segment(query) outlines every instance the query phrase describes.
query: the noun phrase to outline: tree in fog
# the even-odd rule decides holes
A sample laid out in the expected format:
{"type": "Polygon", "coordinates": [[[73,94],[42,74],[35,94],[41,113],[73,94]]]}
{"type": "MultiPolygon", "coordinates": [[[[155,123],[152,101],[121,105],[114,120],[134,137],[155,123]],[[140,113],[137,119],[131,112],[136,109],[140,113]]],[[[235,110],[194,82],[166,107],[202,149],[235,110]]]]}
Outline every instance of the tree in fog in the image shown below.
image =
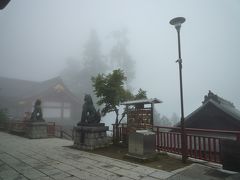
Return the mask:
{"type": "Polygon", "coordinates": [[[62,76],[66,83],[73,92],[82,98],[83,98],[84,94],[87,93],[93,95],[93,91],[91,81],[91,76],[95,76],[99,73],[103,73],[107,70],[107,66],[104,60],[104,57],[101,52],[101,48],[100,41],[96,32],[97,31],[91,31],[90,36],[88,40],[85,45],[83,53],[80,61],[74,60],[73,59],[69,60],[67,66],[62,73],[62,76]]]}
{"type": "Polygon", "coordinates": [[[68,87],[75,95],[80,96],[81,94],[81,84],[79,82],[79,74],[81,70],[81,62],[75,59],[69,58],[66,62],[66,66],[64,70],[61,72],[61,76],[64,81],[64,82],[68,87]]]}
{"type": "Polygon", "coordinates": [[[168,117],[164,115],[163,115],[160,120],[160,126],[172,126],[172,124],[168,117]]]}
{"type": "Polygon", "coordinates": [[[120,103],[128,100],[133,99],[133,97],[132,93],[128,90],[124,88],[124,85],[127,79],[127,78],[124,74],[124,72],[120,69],[116,69],[118,70],[113,70],[113,72],[106,75],[104,74],[99,74],[95,77],[92,77],[92,80],[95,94],[99,99],[97,103],[99,105],[104,107],[101,111],[101,112],[104,117],[107,113],[114,112],[115,112],[116,116],[115,120],[115,124],[119,124],[119,111],[120,103]]]}
{"type": "Polygon", "coordinates": [[[83,62],[84,68],[81,72],[83,73],[81,74],[88,74],[85,76],[88,76],[88,77],[87,80],[90,86],[91,84],[91,77],[104,72],[107,70],[107,66],[103,55],[101,51],[101,46],[100,41],[96,32],[95,30],[91,31],[91,32],[89,40],[86,42],[83,54],[83,62]],[[89,76],[88,75],[91,75],[89,76]]]}
{"type": "Polygon", "coordinates": [[[98,100],[97,104],[104,107],[101,111],[101,112],[104,117],[107,113],[114,112],[115,112],[116,115],[115,124],[119,124],[127,112],[125,110],[122,114],[122,116],[119,121],[119,111],[120,103],[125,102],[123,101],[133,100],[146,99],[147,97],[146,91],[145,91],[140,88],[137,94],[133,95],[129,90],[125,88],[125,85],[127,78],[124,73],[122,69],[116,69],[118,70],[113,70],[113,72],[106,75],[104,74],[99,74],[95,77],[92,77],[92,81],[94,89],[95,94],[98,98],[98,100]]]}
{"type": "Polygon", "coordinates": [[[139,92],[134,96],[134,100],[148,99],[147,98],[147,92],[143,90],[141,88],[137,91],[139,92]]]}
{"type": "Polygon", "coordinates": [[[106,75],[104,74],[99,74],[95,77],[92,77],[92,79],[94,90],[95,93],[98,98],[97,104],[103,107],[104,108],[100,111],[104,117],[107,113],[114,112],[115,112],[116,115],[115,122],[117,138],[118,140],[118,127],[121,122],[127,113],[126,108],[123,110],[120,120],[119,118],[119,114],[120,104],[125,101],[136,99],[147,98],[146,91],[139,89],[138,93],[134,96],[129,90],[125,88],[125,85],[127,78],[124,73],[122,69],[116,69],[118,70],[113,70],[113,72],[106,75]]]}
{"type": "Polygon", "coordinates": [[[155,109],[153,115],[154,113],[154,125],[157,126],[172,126],[172,124],[168,117],[164,115],[161,116],[160,112],[159,114],[155,109]]]}
{"type": "Polygon", "coordinates": [[[180,122],[180,117],[176,115],[178,114],[174,113],[173,113],[170,119],[173,125],[173,126],[180,122]]]}
{"type": "Polygon", "coordinates": [[[89,38],[85,44],[80,60],[71,59],[67,61],[67,66],[61,74],[66,84],[69,88],[71,90],[77,95],[81,98],[83,98],[85,93],[91,94],[95,102],[96,100],[93,91],[91,81],[91,77],[95,76],[100,73],[105,73],[111,69],[118,68],[122,69],[127,77],[125,84],[129,90],[131,80],[135,77],[135,64],[128,50],[128,45],[129,41],[126,35],[126,31],[115,31],[111,33],[111,37],[114,41],[114,43],[110,49],[110,52],[108,56],[104,56],[101,51],[101,44],[96,31],[91,31],[89,38]],[[109,61],[107,62],[105,57],[108,57],[109,61]]]}
{"type": "Polygon", "coordinates": [[[114,45],[110,51],[109,59],[110,57],[110,63],[113,68],[119,68],[124,70],[124,72],[128,78],[126,83],[129,88],[130,86],[131,81],[135,78],[135,62],[132,58],[129,52],[128,47],[129,43],[129,39],[127,37],[127,31],[125,30],[119,30],[111,33],[111,37],[112,37],[114,41],[114,45]]]}

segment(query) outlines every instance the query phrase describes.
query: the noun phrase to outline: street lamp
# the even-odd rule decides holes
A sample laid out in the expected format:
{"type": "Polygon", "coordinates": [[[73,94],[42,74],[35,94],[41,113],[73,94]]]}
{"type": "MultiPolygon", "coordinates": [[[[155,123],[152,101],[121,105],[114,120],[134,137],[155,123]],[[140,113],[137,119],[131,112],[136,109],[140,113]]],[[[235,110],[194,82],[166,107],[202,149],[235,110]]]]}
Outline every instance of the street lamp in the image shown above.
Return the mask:
{"type": "Polygon", "coordinates": [[[172,25],[174,25],[177,31],[178,39],[178,54],[179,56],[177,61],[175,62],[178,62],[179,66],[180,85],[180,89],[181,107],[181,140],[182,158],[182,162],[185,163],[186,163],[187,157],[187,147],[185,127],[184,120],[184,112],[183,99],[183,95],[182,78],[182,62],[181,53],[180,36],[180,32],[181,24],[185,22],[185,18],[183,17],[177,17],[173,19],[169,22],[172,25]]]}

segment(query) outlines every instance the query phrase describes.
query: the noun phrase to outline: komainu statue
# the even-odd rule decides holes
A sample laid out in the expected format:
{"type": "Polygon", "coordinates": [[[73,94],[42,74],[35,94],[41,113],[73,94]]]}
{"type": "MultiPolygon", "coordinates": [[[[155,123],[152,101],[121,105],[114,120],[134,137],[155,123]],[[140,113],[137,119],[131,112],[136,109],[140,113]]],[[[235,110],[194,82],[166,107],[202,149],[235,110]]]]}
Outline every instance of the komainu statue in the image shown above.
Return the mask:
{"type": "Polygon", "coordinates": [[[81,121],[76,125],[85,124],[91,124],[100,123],[101,117],[99,110],[97,112],[93,104],[93,102],[91,96],[88,94],[86,94],[84,98],[84,103],[82,108],[82,112],[81,121]]]}
{"type": "Polygon", "coordinates": [[[43,118],[42,110],[41,105],[41,101],[42,100],[38,99],[35,101],[34,108],[34,109],[31,115],[30,120],[33,121],[45,121],[43,118]]]}

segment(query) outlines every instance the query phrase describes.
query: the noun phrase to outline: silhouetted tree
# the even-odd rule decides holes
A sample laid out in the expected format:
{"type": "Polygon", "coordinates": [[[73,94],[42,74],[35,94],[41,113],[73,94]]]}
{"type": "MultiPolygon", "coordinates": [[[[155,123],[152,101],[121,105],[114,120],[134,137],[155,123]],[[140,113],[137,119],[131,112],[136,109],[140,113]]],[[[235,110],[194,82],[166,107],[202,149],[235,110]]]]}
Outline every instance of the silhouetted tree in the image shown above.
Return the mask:
{"type": "Polygon", "coordinates": [[[129,89],[130,85],[130,83],[135,77],[135,62],[132,58],[130,54],[128,49],[129,41],[127,37],[127,31],[125,30],[119,30],[111,33],[112,36],[115,41],[115,43],[112,48],[110,52],[110,61],[111,65],[115,68],[119,68],[124,70],[124,72],[128,78],[127,82],[126,83],[129,89]]]}
{"type": "Polygon", "coordinates": [[[167,118],[169,117],[167,117],[164,115],[163,115],[160,120],[160,126],[172,126],[172,124],[170,120],[167,118]]]}
{"type": "Polygon", "coordinates": [[[108,69],[106,62],[104,61],[104,57],[101,52],[100,43],[99,39],[97,35],[96,31],[93,30],[90,34],[90,36],[88,40],[85,45],[81,60],[82,61],[78,61],[73,59],[69,60],[67,66],[61,74],[66,83],[71,90],[76,94],[83,98],[85,93],[87,93],[93,95],[93,91],[91,81],[91,77],[104,72],[108,69]]]}
{"type": "Polygon", "coordinates": [[[134,97],[135,100],[146,99],[147,99],[147,95],[146,91],[145,91],[140,88],[138,91],[138,92],[134,97]]]}
{"type": "Polygon", "coordinates": [[[172,126],[172,124],[168,117],[164,115],[161,116],[160,113],[158,113],[155,109],[154,112],[154,125],[159,126],[172,126]]]}
{"type": "Polygon", "coordinates": [[[178,114],[174,113],[173,113],[170,119],[171,123],[172,121],[173,126],[180,122],[180,117],[176,115],[178,114]]]}

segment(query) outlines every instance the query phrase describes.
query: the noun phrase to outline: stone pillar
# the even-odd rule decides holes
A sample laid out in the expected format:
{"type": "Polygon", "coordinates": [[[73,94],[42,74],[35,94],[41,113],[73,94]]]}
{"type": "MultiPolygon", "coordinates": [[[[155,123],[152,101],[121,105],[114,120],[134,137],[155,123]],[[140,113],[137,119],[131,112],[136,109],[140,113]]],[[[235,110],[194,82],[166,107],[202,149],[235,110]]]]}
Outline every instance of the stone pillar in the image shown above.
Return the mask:
{"type": "Polygon", "coordinates": [[[74,139],[74,147],[85,150],[93,150],[99,148],[108,146],[108,142],[107,135],[106,131],[110,128],[103,123],[99,123],[97,124],[80,124],[76,127],[74,127],[73,137],[74,139]]]}
{"type": "Polygon", "coordinates": [[[46,138],[48,137],[47,129],[47,125],[48,126],[46,122],[28,122],[26,125],[26,136],[31,139],[35,139],[46,138]]]}

